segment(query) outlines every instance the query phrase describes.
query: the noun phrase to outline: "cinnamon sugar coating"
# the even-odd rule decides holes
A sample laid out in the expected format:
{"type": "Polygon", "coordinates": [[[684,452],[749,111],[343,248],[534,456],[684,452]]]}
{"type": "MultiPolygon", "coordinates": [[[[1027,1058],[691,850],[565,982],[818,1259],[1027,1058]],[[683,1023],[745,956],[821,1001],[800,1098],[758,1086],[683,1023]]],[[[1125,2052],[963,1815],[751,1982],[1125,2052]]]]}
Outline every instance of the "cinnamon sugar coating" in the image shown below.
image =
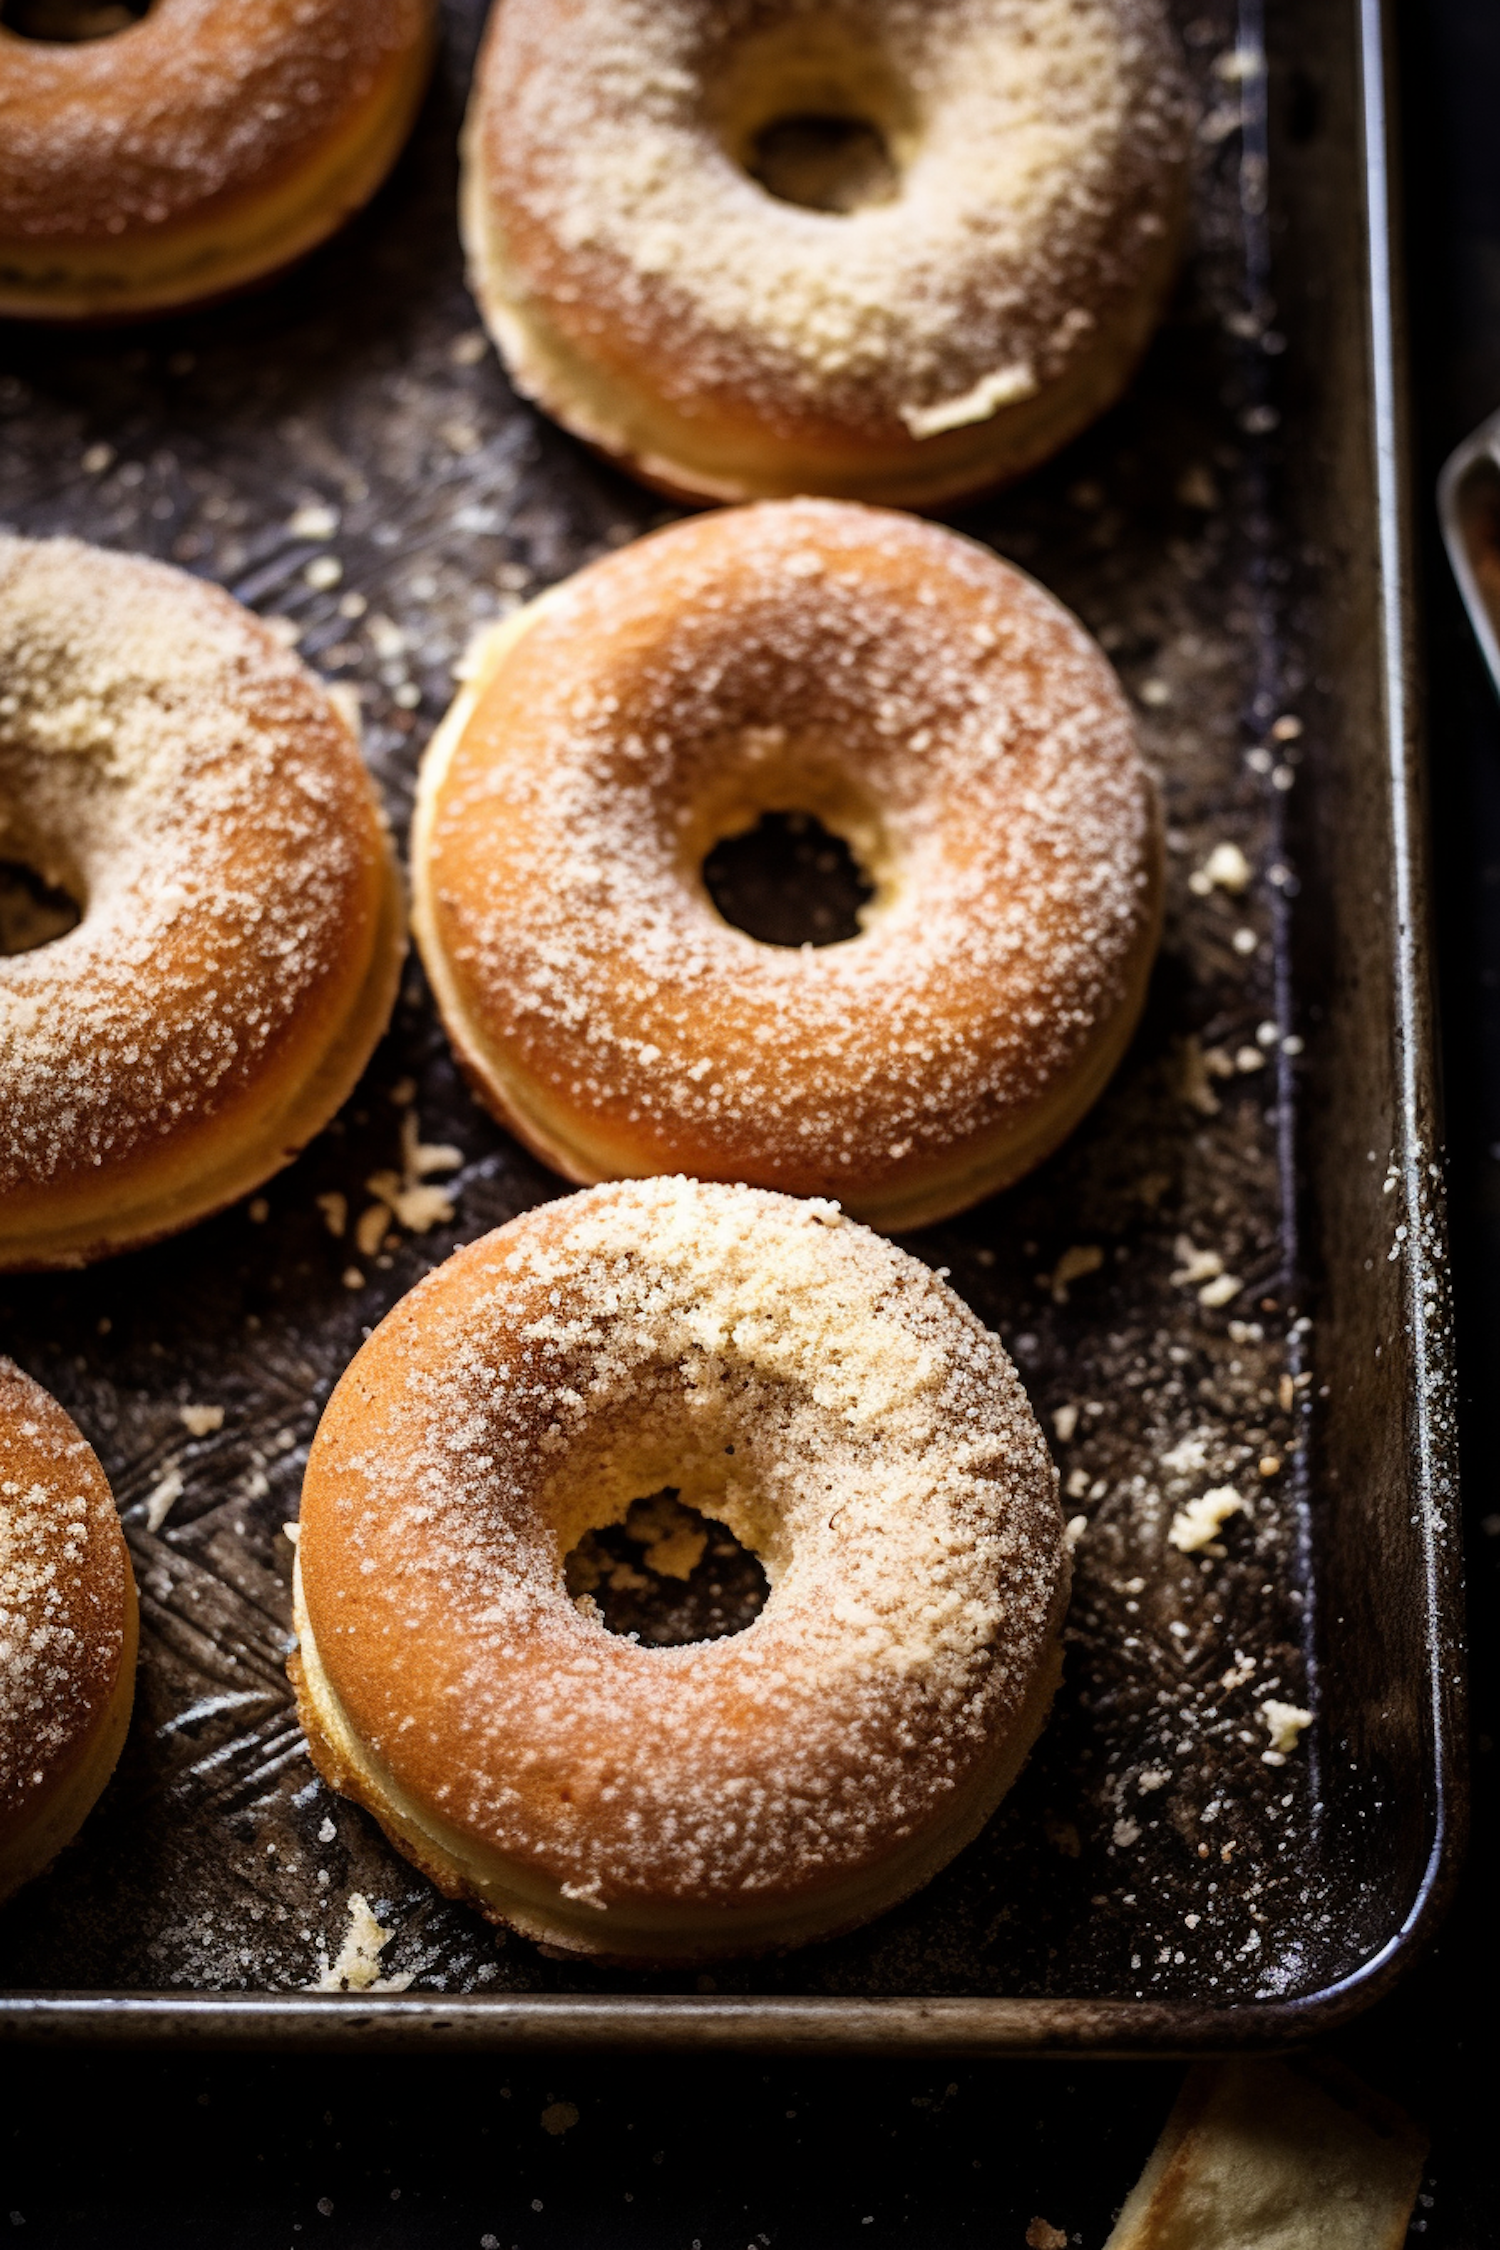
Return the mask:
{"type": "Polygon", "coordinates": [[[476,292],[521,389],[654,483],[722,499],[812,490],[921,506],[1018,472],[1062,444],[1120,390],[1157,318],[1174,266],[1184,202],[1188,112],[1159,0],[686,0],[506,0],[491,19],[467,134],[466,231],[476,292]],[[860,208],[813,208],[769,194],[754,174],[758,132],[808,112],[850,117],[877,131],[890,154],[891,190],[860,208]]]}
{"type": "MultiPolygon", "coordinates": [[[[581,1914],[592,1951],[643,1910],[733,1914],[792,1909],[857,1883],[937,1830],[1000,1760],[1008,1780],[1040,1721],[1034,1695],[1060,1621],[1067,1576],[1054,1468],[1010,1364],[998,1343],[930,1271],[826,1205],[675,1178],[602,1187],[534,1211],[456,1254],[389,1314],[348,1370],[327,1410],[307,1466],[299,1556],[308,1643],[358,1740],[407,1809],[581,1914]],[[658,1650],[612,1635],[565,1591],[563,1558],[587,1528],[622,1518],[633,1497],[666,1483],[757,1549],[772,1588],[749,1629],[729,1639],[658,1650]]],[[[966,1842],[1005,1783],[938,1854],[966,1842]]]]}
{"type": "Polygon", "coordinates": [[[58,1791],[90,1746],[107,1714],[127,1651],[133,1600],[130,1569],[110,1488],[94,1452],[57,1402],[9,1360],[0,1356],[0,1864],[12,1839],[58,1791]]]}
{"type": "Polygon", "coordinates": [[[482,1094],[548,1160],[579,1180],[674,1170],[840,1199],[875,1224],[913,1225],[974,1201],[1041,1159],[1095,1096],[1134,1026],[1157,936],[1161,863],[1155,801],[1120,688],[1099,648],[1052,598],[1002,560],[947,531],[883,511],[809,500],[766,504],[682,523],[588,569],[551,595],[428,755],[414,840],[415,924],[448,1026],[482,1094]],[[704,853],[768,809],[812,811],[849,839],[877,885],[858,937],[819,949],[765,946],[720,918],[701,878],[704,853]]]}
{"type": "Polygon", "coordinates": [[[429,11],[424,0],[255,0],[253,5],[225,5],[223,0],[156,0],[143,20],[115,36],[68,46],[24,39],[0,28],[0,239],[65,247],[104,238],[147,237],[187,220],[231,209],[245,195],[277,186],[368,101],[395,57],[421,46],[429,11]]]}
{"type": "Polygon", "coordinates": [[[392,879],[377,807],[354,741],[320,685],[260,622],[222,592],[170,567],[61,539],[39,542],[0,537],[0,855],[30,866],[81,904],[79,925],[54,942],[0,961],[0,1264],[51,1263],[46,1243],[77,1216],[82,1232],[60,1255],[119,1245],[116,1218],[140,1204],[144,1235],[181,1223],[250,1186],[234,1169],[233,1148],[271,1134],[258,1176],[274,1171],[331,1112],[346,1085],[321,1088],[315,1121],[298,1106],[332,1054],[351,1083],[388,1007],[396,958],[385,930],[392,879]]]}

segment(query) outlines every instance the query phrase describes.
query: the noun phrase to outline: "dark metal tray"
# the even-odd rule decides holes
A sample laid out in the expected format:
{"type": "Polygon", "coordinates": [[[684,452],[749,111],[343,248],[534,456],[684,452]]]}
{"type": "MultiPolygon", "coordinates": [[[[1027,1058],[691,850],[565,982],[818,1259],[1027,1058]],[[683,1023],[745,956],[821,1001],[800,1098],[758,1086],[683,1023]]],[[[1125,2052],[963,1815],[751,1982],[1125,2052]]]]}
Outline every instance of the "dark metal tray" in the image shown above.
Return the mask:
{"type": "MultiPolygon", "coordinates": [[[[923,1893],[864,1932],[785,1958],[666,1978],[555,1962],[440,1899],[307,1765],[283,1672],[299,1470],[325,1394],[373,1321],[452,1245],[559,1191],[464,1095],[415,966],[391,1033],[346,1115],[260,1199],[159,1249],[81,1275],[0,1282],[0,1342],[65,1401],[104,1458],[130,1534],[145,1610],[137,1720],[118,1775],[75,1846],[0,1918],[0,2025],[11,2037],[483,2044],[555,2041],[1104,2052],[1231,2047],[1322,2030],[1382,1990],[1440,1908],[1462,1821],[1452,1362],[1434,1100],[1420,799],[1408,678],[1407,580],[1379,0],[1282,0],[1267,28],[1255,1],[1192,0],[1182,30],[1202,99],[1196,245],[1174,312],[1125,404],[1046,472],[961,520],[1072,603],[1115,657],[1165,788],[1172,875],[1168,934],[1145,1024],[1114,1086],[1063,1152],[1021,1188],[913,1242],[1004,1336],[1050,1429],[1081,1536],[1065,1690],[1027,1774],[983,1837],[923,1893]],[[320,1195],[364,1209],[407,1115],[462,1152],[453,1222],[365,1257],[329,1232],[320,1195]],[[313,1992],[359,1893],[392,1933],[380,1966],[401,1991],[313,1992]],[[1205,1554],[1167,1542],[1174,1511],[1225,1482],[1253,1500],[1205,1554]],[[1314,1724],[1278,1765],[1259,1706],[1271,1697],[1313,1710],[1314,1724]]],[[[476,624],[662,516],[658,505],[514,402],[478,334],[454,235],[455,136],[481,11],[452,0],[437,83],[411,152],[369,215],[268,293],[144,332],[3,335],[0,518],[177,559],[287,622],[311,663],[359,690],[369,755],[403,833],[415,763],[476,624]]]]}

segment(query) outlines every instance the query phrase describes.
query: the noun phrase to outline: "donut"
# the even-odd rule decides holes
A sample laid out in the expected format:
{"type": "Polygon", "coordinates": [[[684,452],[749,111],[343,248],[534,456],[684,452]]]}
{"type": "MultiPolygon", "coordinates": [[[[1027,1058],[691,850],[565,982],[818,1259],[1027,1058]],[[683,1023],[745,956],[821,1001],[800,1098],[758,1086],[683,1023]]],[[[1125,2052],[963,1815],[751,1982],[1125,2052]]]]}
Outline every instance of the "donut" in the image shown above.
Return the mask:
{"type": "Polygon", "coordinates": [[[14,0],[0,26],[0,315],[60,320],[134,317],[221,296],[278,270],[319,244],[374,194],[409,133],[426,82],[434,43],[435,0],[154,0],[148,5],[102,7],[85,0],[14,0]]]}
{"type": "Polygon", "coordinates": [[[1118,397],[1156,325],[1175,271],[1186,209],[1187,113],[1161,0],[686,0],[499,0],[486,35],[465,131],[462,210],[472,289],[515,385],[565,426],[651,485],[680,496],[717,502],[812,493],[928,509],[1017,476],[1055,452],[1118,397]]]}
{"type": "Polygon", "coordinates": [[[0,954],[0,1270],[74,1265],[169,1234],[253,1190],[319,1132],[352,1088],[391,1012],[404,946],[401,896],[384,824],[352,734],[323,687],[259,620],[222,592],[171,567],[62,540],[0,539],[0,859],[75,904],[76,925],[31,949],[0,954]]]}
{"type": "Polygon", "coordinates": [[[301,1506],[293,1677],[314,1763],[444,1890],[553,1949],[621,1961],[688,1962],[800,1944],[865,1922],[925,1882],[979,1831],[1019,1772],[1057,1685],[1068,1570],[1054,1467],[1011,1364],[998,1342],[928,1268],[823,1203],[675,1177],[602,1186],[534,1210],[453,1255],[395,1308],[354,1359],[330,1401],[310,1454],[301,1506]],[[670,1648],[616,1635],[565,1586],[564,1558],[588,1529],[624,1518],[633,1497],[666,1485],[757,1553],[771,1585],[764,1608],[742,1633],[670,1648]]]}
{"type": "Polygon", "coordinates": [[[1075,620],[1023,574],[967,540],[916,519],[843,502],[767,502],[691,518],[589,567],[496,630],[423,761],[412,844],[414,929],[451,1041],[483,1101],[546,1162],[576,1182],[677,1171],[838,1200],[882,1230],[919,1226],[972,1204],[1039,1162],[1070,1130],[1112,1073],[1139,1016],[1160,925],[1161,851],[1155,795],[1109,663],[1075,620]],[[810,813],[847,843],[874,889],[855,937],[801,950],[759,942],[720,916],[701,873],[709,849],[774,811],[810,813]]]}
{"type": "Polygon", "coordinates": [[[122,1748],[132,1708],[138,1628],[136,1589],[110,1488],[96,1456],[57,1401],[8,1359],[0,1356],[0,1902],[42,1871],[74,1836],[110,1777],[122,1748]]]}

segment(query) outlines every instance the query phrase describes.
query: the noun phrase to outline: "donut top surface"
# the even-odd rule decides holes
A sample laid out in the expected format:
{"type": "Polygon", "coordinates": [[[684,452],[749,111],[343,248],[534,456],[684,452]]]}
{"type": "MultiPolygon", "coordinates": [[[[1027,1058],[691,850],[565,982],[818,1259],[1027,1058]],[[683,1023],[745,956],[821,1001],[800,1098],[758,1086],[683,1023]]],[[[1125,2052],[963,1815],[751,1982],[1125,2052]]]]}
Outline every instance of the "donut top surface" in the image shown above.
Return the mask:
{"type": "Polygon", "coordinates": [[[0,536],[0,856],[31,866],[82,904],[82,920],[57,940],[0,962],[0,1194],[69,1181],[153,1149],[190,1120],[218,1111],[244,1092],[345,975],[346,952],[375,916],[377,815],[358,749],[322,687],[261,623],[222,592],[170,567],[61,539],[36,543],[0,536]]]}
{"type": "Polygon", "coordinates": [[[1183,99],[1159,0],[829,0],[815,11],[787,0],[508,0],[496,13],[481,70],[478,131],[497,222],[520,289],[589,360],[639,379],[683,412],[745,410],[787,438],[820,428],[920,439],[979,420],[1056,382],[1096,328],[1110,326],[1175,227],[1187,137],[1183,99]],[[900,174],[894,197],[845,213],[773,200],[746,168],[746,145],[757,129],[791,112],[861,117],[882,131],[900,174]]]}
{"type": "Polygon", "coordinates": [[[143,19],[114,35],[69,45],[23,38],[0,26],[0,237],[59,242],[151,234],[179,220],[229,205],[244,191],[273,187],[360,108],[395,55],[413,45],[427,17],[427,0],[156,0],[143,19]]]}
{"type": "Polygon", "coordinates": [[[95,1455],[61,1407],[8,1359],[0,1357],[0,1820],[10,1827],[56,1783],[88,1740],[114,1689],[124,1649],[129,1568],[110,1489],[95,1455]]]}
{"type": "Polygon", "coordinates": [[[466,1008],[490,1047],[616,1139],[622,1172],[674,1169],[861,1201],[1028,1119],[1091,1051],[1154,945],[1159,847],[1155,801],[1122,694],[1104,655],[1069,613],[1021,573],[966,539],[895,512],[806,500],[763,504],[681,522],[588,569],[551,595],[484,691],[435,791],[427,854],[432,910],[466,1008]],[[721,919],[700,874],[706,850],[768,809],[813,811],[851,840],[878,888],[856,937],[817,949],[766,946],[721,919]]]}
{"type": "Polygon", "coordinates": [[[361,1351],[331,1400],[308,1464],[299,1555],[306,1605],[322,1667],[362,1739],[429,1815],[600,1903],[645,1891],[687,1901],[788,1895],[838,1878],[937,1815],[1019,1713],[1059,1616],[1067,1580],[1053,1464],[1002,1347],[928,1269],[824,1204],[664,1177],[594,1189],[534,1211],[458,1253],[396,1307],[361,1351]],[[623,1516],[632,1498],[669,1484],[760,1552],[772,1589],[757,1620],[735,1637],[663,1650],[614,1635],[566,1593],[563,1559],[585,1529],[623,1516]]]}

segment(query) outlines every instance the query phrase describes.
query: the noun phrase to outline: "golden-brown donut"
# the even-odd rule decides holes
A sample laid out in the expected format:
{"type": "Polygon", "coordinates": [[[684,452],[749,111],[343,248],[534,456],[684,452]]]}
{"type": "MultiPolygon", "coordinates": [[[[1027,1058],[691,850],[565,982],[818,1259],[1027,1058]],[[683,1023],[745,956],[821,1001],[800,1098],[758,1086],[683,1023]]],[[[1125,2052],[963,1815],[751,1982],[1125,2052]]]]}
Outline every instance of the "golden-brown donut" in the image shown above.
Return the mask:
{"type": "Polygon", "coordinates": [[[976,1834],[1016,1776],[1052,1700],[1069,1574],[1054,1469],[1012,1366],[997,1341],[930,1270],[828,1205],[677,1178],[600,1187],[533,1211],[454,1255],[395,1308],[357,1355],[329,1403],[309,1458],[302,1503],[293,1681],[316,1764],[446,1891],[555,1948],[621,1960],[684,1961],[799,1944],[863,1922],[920,1886],[976,1834]],[[772,1589],[755,1622],[736,1636],[660,1649],[612,1633],[564,1584],[564,1558],[588,1529],[623,1518],[633,1498],[667,1485],[759,1553],[772,1589]]]}
{"type": "Polygon", "coordinates": [[[60,1405],[9,1360],[0,1356],[0,1901],[43,1870],[77,1831],[112,1773],[127,1731],[133,1698],[137,1639],[136,1589],[110,1488],[95,1454],[60,1405]]]}
{"type": "Polygon", "coordinates": [[[1019,474],[1057,450],[1118,396],[1156,324],[1174,271],[1186,202],[1187,117],[1161,1],[1154,0],[746,0],[496,0],[465,133],[463,219],[473,289],[516,385],[570,429],[650,483],[688,497],[731,500],[806,492],[928,508],[1019,474]]]}
{"type": "Polygon", "coordinates": [[[34,542],[0,537],[0,860],[20,863],[78,902],[82,919],[56,940],[0,961],[0,1269],[72,1265],[170,1233],[247,1193],[290,1159],[330,1118],[357,1079],[391,1012],[404,942],[398,881],[383,821],[353,737],[322,685],[256,619],[221,591],[170,567],[61,540],[34,542]]]}
{"type": "Polygon", "coordinates": [[[1075,620],[1029,579],[975,544],[912,518],[841,503],[802,500],[705,515],[660,532],[589,568],[501,627],[425,757],[413,835],[414,927],[449,1034],[482,1099],[546,1161],[576,1181],[677,1170],[840,1200],[860,1218],[888,1230],[923,1224],[979,1200],[1041,1160],[1075,1124],[1113,1071],[1138,1017],[1159,930],[1161,878],[1157,804],[1109,663],[1075,620]],[[760,943],[719,916],[700,872],[709,848],[771,810],[810,812],[848,841],[876,889],[855,938],[801,951],[760,943]]]}
{"type": "MultiPolygon", "coordinates": [[[[374,193],[407,137],[429,72],[436,0],[160,0],[114,35],[79,39],[66,26],[88,12],[72,0],[55,0],[51,37],[27,38],[0,24],[0,315],[61,319],[124,317],[165,310],[237,289],[284,266],[324,240],[374,193]]],[[[127,11],[93,9],[105,26],[127,11]]]]}

